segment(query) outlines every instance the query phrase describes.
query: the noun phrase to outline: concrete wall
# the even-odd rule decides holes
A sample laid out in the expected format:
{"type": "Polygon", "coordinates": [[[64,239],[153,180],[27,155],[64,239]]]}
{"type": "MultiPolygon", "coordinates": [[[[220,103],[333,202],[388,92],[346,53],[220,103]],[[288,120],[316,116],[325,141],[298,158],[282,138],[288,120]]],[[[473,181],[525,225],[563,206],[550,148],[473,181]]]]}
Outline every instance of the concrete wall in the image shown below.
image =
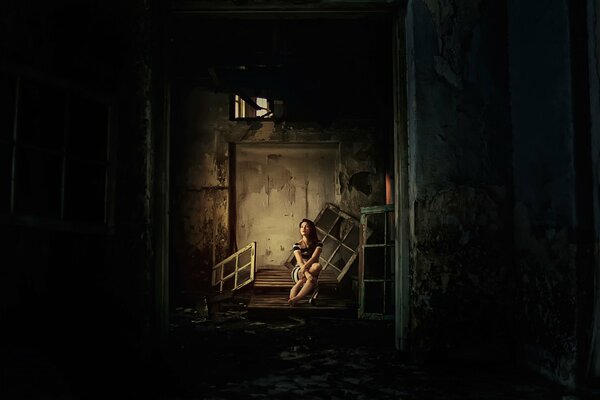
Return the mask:
{"type": "Polygon", "coordinates": [[[411,296],[410,332],[413,351],[422,355],[505,359],[510,353],[503,350],[509,347],[514,274],[511,257],[511,209],[510,131],[508,120],[506,17],[505,4],[492,1],[437,1],[414,0],[408,2],[406,25],[410,211],[411,215],[411,296]]]}
{"type": "MultiPolygon", "coordinates": [[[[279,145],[308,143],[313,146],[321,142],[326,148],[333,144],[339,147],[338,176],[332,178],[329,183],[341,209],[359,218],[361,207],[385,203],[385,166],[378,145],[386,134],[372,126],[358,127],[354,124],[334,124],[328,127],[321,126],[317,123],[261,122],[231,121],[229,117],[229,96],[199,87],[177,93],[174,114],[172,157],[173,213],[172,217],[175,261],[177,301],[191,302],[209,291],[208,280],[212,266],[246,243],[235,243],[233,225],[231,219],[238,206],[232,198],[229,143],[260,144],[270,143],[279,145]]],[[[257,250],[268,263],[284,260],[291,250],[291,245],[297,238],[297,225],[304,215],[295,215],[292,221],[283,207],[269,208],[280,221],[287,221],[288,226],[282,227],[282,232],[290,232],[287,249],[276,248],[277,258],[273,258],[272,247],[267,245],[271,236],[279,232],[262,232],[259,236],[247,239],[260,242],[263,247],[257,250]]],[[[315,219],[323,201],[317,192],[308,194],[309,218],[315,219]]],[[[264,214],[266,205],[259,201],[252,207],[258,207],[264,214]]],[[[178,87],[185,87],[186,83],[182,81],[178,87]]]]}

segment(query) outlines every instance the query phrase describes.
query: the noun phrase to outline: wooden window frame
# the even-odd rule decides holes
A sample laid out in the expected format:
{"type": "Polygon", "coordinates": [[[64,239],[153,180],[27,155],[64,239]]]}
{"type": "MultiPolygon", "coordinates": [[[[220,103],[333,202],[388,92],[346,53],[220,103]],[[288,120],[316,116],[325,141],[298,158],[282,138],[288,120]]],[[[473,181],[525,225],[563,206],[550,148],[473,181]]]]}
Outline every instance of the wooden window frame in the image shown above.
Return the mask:
{"type": "Polygon", "coordinates": [[[387,289],[388,283],[392,296],[392,300],[395,289],[394,268],[394,255],[395,245],[393,220],[395,209],[394,204],[389,205],[368,207],[361,208],[361,240],[359,258],[359,271],[358,275],[359,295],[359,300],[358,317],[362,319],[394,319],[394,310],[395,302],[390,306],[387,302],[388,296],[387,289]],[[368,261],[364,251],[368,248],[383,249],[383,278],[365,278],[365,266],[368,261]],[[365,292],[367,283],[382,283],[382,312],[365,312],[365,292]],[[370,216],[383,215],[384,226],[383,227],[383,243],[368,243],[369,236],[367,232],[371,231],[368,222],[370,216]],[[389,261],[391,262],[390,268],[391,274],[387,276],[387,269],[385,264],[388,259],[388,253],[390,253],[389,261]]]}
{"type": "Polygon", "coordinates": [[[218,291],[219,294],[224,292],[225,283],[229,280],[233,279],[234,281],[231,291],[237,290],[253,282],[254,280],[256,268],[256,242],[252,242],[243,248],[234,253],[212,267],[211,280],[211,286],[218,291]],[[239,261],[240,255],[250,249],[250,261],[243,265],[239,266],[239,261]],[[241,282],[239,280],[239,272],[245,268],[250,268],[250,273],[249,278],[241,282]],[[226,264],[233,260],[235,260],[234,270],[226,275],[224,273],[226,264]]]}

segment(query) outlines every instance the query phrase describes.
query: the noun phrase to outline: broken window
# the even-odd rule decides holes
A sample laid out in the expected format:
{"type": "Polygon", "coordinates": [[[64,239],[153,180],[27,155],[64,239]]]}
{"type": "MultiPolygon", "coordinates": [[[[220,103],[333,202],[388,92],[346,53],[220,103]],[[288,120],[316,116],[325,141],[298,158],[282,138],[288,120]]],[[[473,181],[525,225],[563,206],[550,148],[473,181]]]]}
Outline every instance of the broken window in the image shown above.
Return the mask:
{"type": "Polygon", "coordinates": [[[237,119],[249,118],[264,117],[271,113],[268,99],[259,97],[252,97],[249,99],[253,102],[248,102],[238,95],[234,95],[234,118],[237,119]]]}
{"type": "Polygon", "coordinates": [[[37,224],[41,217],[53,224],[58,220],[65,223],[80,222],[104,225],[109,224],[111,219],[110,203],[113,177],[112,170],[113,166],[112,153],[109,148],[111,127],[110,121],[114,113],[114,106],[106,96],[92,93],[74,84],[47,77],[42,78],[33,74],[22,74],[17,71],[1,71],[0,79],[0,214],[8,215],[15,221],[32,221],[30,217],[36,217],[37,224]]]}
{"type": "Polygon", "coordinates": [[[382,206],[366,207],[361,208],[361,239],[359,269],[359,318],[371,318],[375,319],[388,318],[393,318],[395,301],[394,280],[394,271],[395,259],[394,252],[395,248],[394,231],[394,205],[389,205],[382,206]]]}
{"type": "MultiPolygon", "coordinates": [[[[323,247],[320,257],[320,262],[323,268],[333,270],[339,283],[344,278],[358,255],[360,235],[360,224],[357,219],[339,209],[331,204],[327,204],[321,211],[314,221],[318,232],[319,237],[323,243],[323,247]]],[[[293,253],[288,259],[288,266],[293,260],[293,253]]]]}
{"type": "Polygon", "coordinates": [[[255,252],[256,242],[252,242],[240,250],[226,258],[226,259],[213,266],[211,283],[212,287],[220,293],[234,291],[250,283],[254,280],[255,270],[255,252]]]}
{"type": "Polygon", "coordinates": [[[238,95],[233,95],[233,119],[243,119],[262,118],[260,119],[268,118],[273,116],[272,105],[273,102],[266,98],[258,97],[246,97],[245,99],[238,95]]]}

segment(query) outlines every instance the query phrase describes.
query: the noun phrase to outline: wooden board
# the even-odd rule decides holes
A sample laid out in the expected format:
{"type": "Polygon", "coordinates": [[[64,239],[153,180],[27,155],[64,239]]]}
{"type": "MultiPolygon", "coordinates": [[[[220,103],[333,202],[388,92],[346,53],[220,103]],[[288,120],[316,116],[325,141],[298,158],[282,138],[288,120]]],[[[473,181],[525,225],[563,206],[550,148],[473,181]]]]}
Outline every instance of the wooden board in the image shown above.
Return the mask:
{"type": "MultiPolygon", "coordinates": [[[[281,266],[267,266],[257,269],[254,284],[254,289],[291,289],[294,283],[291,277],[291,270],[281,266]]],[[[337,287],[337,282],[336,275],[331,271],[325,270],[321,272],[319,279],[319,288],[333,288],[337,287]]]]}

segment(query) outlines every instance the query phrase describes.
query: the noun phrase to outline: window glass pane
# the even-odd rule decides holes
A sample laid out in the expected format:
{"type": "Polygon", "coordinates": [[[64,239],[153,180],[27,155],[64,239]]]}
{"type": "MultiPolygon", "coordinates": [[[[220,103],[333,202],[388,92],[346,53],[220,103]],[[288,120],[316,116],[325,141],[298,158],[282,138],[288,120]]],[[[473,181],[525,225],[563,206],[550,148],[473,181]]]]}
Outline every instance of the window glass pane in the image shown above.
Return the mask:
{"type": "Polygon", "coordinates": [[[252,248],[248,248],[248,249],[240,254],[238,258],[238,265],[239,267],[243,267],[245,265],[250,263],[251,261],[252,248]]]}
{"type": "Polygon", "coordinates": [[[229,278],[225,279],[223,282],[223,288],[222,288],[224,292],[233,290],[235,287],[235,275],[234,275],[229,278]]]}
{"type": "Polygon", "coordinates": [[[23,81],[21,87],[18,134],[18,141],[21,143],[38,146],[50,149],[61,149],[63,145],[65,110],[65,97],[64,93],[45,85],[39,83],[28,81],[23,81]]]}
{"type": "Polygon", "coordinates": [[[240,284],[250,279],[251,273],[251,265],[240,270],[238,270],[238,284],[240,284]]]}
{"type": "Polygon", "coordinates": [[[106,105],[91,101],[83,98],[74,97],[71,98],[70,107],[70,124],[68,140],[68,147],[69,155],[76,156],[97,161],[106,161],[107,155],[108,109],[106,105]]]}
{"type": "Polygon", "coordinates": [[[367,226],[372,230],[372,234],[367,239],[367,244],[380,244],[384,243],[385,213],[379,213],[377,214],[371,214],[367,215],[367,226]]]}
{"type": "Polygon", "coordinates": [[[330,209],[326,208],[323,213],[317,221],[315,221],[316,226],[319,227],[325,231],[328,232],[334,223],[337,217],[337,214],[330,209]]]}
{"type": "Polygon", "coordinates": [[[364,250],[364,279],[384,279],[384,247],[365,247],[364,250]]]}
{"type": "Polygon", "coordinates": [[[330,231],[329,234],[340,240],[344,239],[353,225],[353,222],[340,217],[336,222],[333,227],[330,231]]]}
{"type": "Polygon", "coordinates": [[[15,78],[4,74],[0,74],[0,142],[7,142],[12,140],[13,134],[14,117],[15,109],[15,78]]]}
{"type": "Polygon", "coordinates": [[[383,313],[383,300],[384,296],[383,289],[383,282],[364,282],[364,313],[383,313]]]}
{"type": "Polygon", "coordinates": [[[67,159],[65,190],[65,217],[68,219],[93,222],[104,222],[105,195],[105,174],[106,166],[103,164],[95,164],[82,162],[75,160],[67,159]]]}
{"type": "Polygon", "coordinates": [[[358,226],[354,225],[344,240],[344,244],[350,248],[351,249],[357,251],[359,247],[359,240],[360,230],[358,226]]]}
{"type": "Polygon", "coordinates": [[[225,263],[223,267],[224,267],[224,277],[227,276],[235,271],[236,260],[234,257],[233,259],[225,263]]]}
{"type": "Polygon", "coordinates": [[[12,160],[12,146],[0,145],[0,213],[8,213],[10,210],[10,196],[11,182],[12,160]]]}
{"type": "Polygon", "coordinates": [[[62,165],[62,159],[60,156],[37,150],[17,148],[16,162],[17,162],[15,189],[15,212],[22,214],[27,214],[48,217],[60,217],[62,165]]]}
{"type": "Polygon", "coordinates": [[[342,270],[350,260],[354,254],[355,253],[347,249],[343,246],[340,246],[334,255],[331,261],[330,262],[339,269],[342,270]]]}
{"type": "Polygon", "coordinates": [[[329,259],[334,252],[338,246],[338,242],[336,241],[332,238],[331,237],[327,237],[323,242],[323,246],[322,250],[321,257],[327,260],[329,260],[329,259]]]}

